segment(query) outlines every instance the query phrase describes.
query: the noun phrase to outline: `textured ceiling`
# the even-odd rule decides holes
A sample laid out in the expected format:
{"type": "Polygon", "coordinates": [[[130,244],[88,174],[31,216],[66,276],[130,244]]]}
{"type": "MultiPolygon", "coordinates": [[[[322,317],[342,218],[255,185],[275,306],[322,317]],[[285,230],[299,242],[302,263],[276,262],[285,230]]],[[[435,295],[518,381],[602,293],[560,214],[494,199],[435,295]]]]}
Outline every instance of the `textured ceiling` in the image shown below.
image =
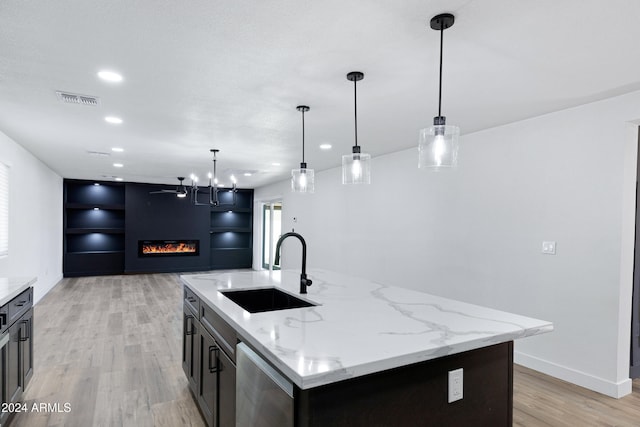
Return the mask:
{"type": "Polygon", "coordinates": [[[235,170],[240,187],[255,187],[288,177],[301,160],[301,119],[295,105],[306,104],[312,108],[306,115],[306,159],[310,168],[321,170],[337,166],[353,144],[353,84],[345,78],[347,71],[362,70],[366,76],[358,85],[359,144],[373,156],[417,146],[418,129],[430,125],[437,110],[439,34],[428,27],[428,20],[437,13],[452,12],[457,23],[444,34],[443,115],[464,134],[631,91],[640,89],[640,2],[636,0],[367,0],[335,1],[280,0],[260,1],[216,0],[109,0],[3,0],[0,4],[0,129],[64,177],[91,179],[120,176],[127,181],[175,183],[175,176],[197,173],[202,177],[212,167],[209,148],[219,148],[219,175],[235,170]],[[99,107],[62,104],[56,97],[57,90],[100,97],[99,107]],[[95,74],[102,69],[118,70],[125,78],[119,85],[102,82],[95,74]],[[124,122],[116,126],[103,121],[106,115],[120,116],[124,122]],[[331,143],[332,150],[319,150],[320,143],[331,143]],[[123,153],[110,152],[114,146],[125,148],[123,153]],[[108,156],[90,155],[88,151],[105,152],[108,156]],[[113,162],[124,163],[124,168],[113,168],[113,162]],[[247,178],[242,171],[256,171],[247,178]]]}

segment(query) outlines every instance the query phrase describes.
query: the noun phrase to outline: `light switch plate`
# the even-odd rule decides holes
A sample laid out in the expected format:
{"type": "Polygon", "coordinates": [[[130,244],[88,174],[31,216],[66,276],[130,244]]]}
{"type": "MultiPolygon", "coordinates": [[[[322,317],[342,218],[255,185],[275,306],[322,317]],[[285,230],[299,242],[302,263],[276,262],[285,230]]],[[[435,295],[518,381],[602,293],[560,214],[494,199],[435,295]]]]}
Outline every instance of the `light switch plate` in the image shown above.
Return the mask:
{"type": "Polygon", "coordinates": [[[544,254],[548,254],[555,255],[556,253],[556,242],[554,241],[543,241],[542,246],[542,253],[544,254]]]}
{"type": "Polygon", "coordinates": [[[463,368],[459,368],[448,372],[448,403],[451,403],[463,399],[463,368]]]}

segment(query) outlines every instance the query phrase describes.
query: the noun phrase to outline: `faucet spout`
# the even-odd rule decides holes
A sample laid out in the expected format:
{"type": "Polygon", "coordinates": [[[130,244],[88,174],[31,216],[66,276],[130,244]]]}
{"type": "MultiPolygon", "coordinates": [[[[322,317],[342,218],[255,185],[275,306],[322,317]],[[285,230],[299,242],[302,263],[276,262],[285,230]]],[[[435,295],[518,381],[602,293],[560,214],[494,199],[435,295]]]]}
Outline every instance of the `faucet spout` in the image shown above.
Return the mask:
{"type": "Polygon", "coordinates": [[[306,243],[304,239],[300,234],[293,232],[287,232],[280,237],[277,242],[275,252],[275,256],[274,263],[279,265],[280,257],[280,251],[282,243],[285,239],[289,237],[294,237],[301,241],[302,247],[302,266],[300,278],[300,294],[307,294],[307,286],[310,286],[312,284],[312,280],[308,279],[306,273],[306,243]]]}

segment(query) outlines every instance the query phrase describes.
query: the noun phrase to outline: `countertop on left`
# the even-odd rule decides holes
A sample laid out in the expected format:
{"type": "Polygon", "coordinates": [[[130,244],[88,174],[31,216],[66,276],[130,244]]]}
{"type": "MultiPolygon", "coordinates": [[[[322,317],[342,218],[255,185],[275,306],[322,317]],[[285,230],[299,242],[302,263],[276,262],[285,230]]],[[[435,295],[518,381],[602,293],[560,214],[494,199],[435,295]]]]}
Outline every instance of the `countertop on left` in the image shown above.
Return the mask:
{"type": "Polygon", "coordinates": [[[0,278],[0,306],[1,306],[7,303],[34,284],[37,280],[37,277],[12,277],[8,278],[0,278]]]}

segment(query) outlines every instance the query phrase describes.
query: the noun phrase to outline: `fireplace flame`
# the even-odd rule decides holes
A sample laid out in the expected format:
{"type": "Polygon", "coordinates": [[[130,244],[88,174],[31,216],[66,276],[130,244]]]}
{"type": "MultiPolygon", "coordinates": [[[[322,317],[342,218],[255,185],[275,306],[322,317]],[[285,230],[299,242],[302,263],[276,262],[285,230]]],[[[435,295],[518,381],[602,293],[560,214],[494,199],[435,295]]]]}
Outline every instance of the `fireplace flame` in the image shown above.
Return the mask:
{"type": "Polygon", "coordinates": [[[162,254],[185,253],[193,253],[197,252],[197,248],[195,243],[187,243],[182,242],[178,243],[162,243],[142,244],[142,254],[146,255],[149,254],[162,254]]]}

